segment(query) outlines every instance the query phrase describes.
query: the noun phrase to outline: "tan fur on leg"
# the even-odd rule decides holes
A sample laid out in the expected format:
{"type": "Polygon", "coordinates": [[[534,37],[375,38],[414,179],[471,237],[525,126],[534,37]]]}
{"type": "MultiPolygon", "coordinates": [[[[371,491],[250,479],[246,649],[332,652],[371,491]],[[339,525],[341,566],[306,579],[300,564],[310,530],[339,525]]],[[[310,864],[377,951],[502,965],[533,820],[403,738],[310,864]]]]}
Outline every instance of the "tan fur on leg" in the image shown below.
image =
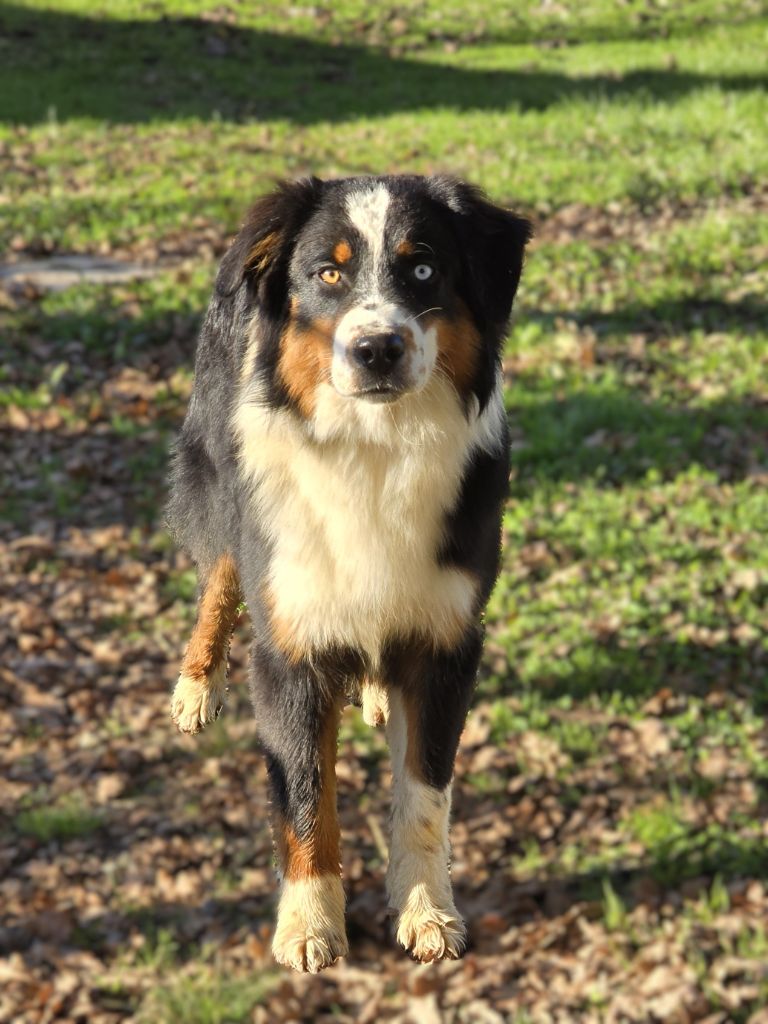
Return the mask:
{"type": "Polygon", "coordinates": [[[230,555],[224,555],[217,561],[202,587],[197,620],[182,663],[181,673],[173,694],[171,704],[171,718],[182,732],[195,733],[217,717],[223,705],[226,693],[227,654],[232,631],[236,622],[240,596],[239,580],[236,567],[230,555]]]}

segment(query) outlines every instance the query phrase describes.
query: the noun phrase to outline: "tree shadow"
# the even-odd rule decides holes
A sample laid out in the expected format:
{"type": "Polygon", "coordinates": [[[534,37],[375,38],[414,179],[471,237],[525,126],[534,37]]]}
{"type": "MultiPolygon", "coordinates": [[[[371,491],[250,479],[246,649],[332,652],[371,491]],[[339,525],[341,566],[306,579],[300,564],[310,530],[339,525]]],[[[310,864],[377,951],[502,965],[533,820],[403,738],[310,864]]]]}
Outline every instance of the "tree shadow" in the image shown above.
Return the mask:
{"type": "Polygon", "coordinates": [[[620,100],[635,97],[674,99],[709,86],[734,91],[762,89],[768,80],[765,75],[722,75],[650,68],[619,74],[572,75],[535,69],[492,71],[453,67],[409,57],[396,57],[363,45],[331,43],[220,24],[197,18],[162,18],[152,21],[101,19],[4,4],[0,8],[0,35],[6,42],[0,80],[0,119],[19,124],[87,117],[118,123],[217,117],[237,122],[285,119],[300,125],[385,115],[433,107],[463,110],[543,110],[562,101],[596,97],[620,100]]]}
{"type": "MultiPolygon", "coordinates": [[[[691,393],[688,401],[664,402],[620,383],[607,387],[599,381],[563,387],[561,397],[553,397],[550,381],[543,395],[537,375],[530,375],[530,394],[526,394],[526,374],[522,372],[517,382],[517,402],[511,399],[508,411],[513,433],[513,494],[524,495],[532,486],[544,481],[562,482],[590,478],[607,487],[643,478],[652,469],[665,479],[697,464],[725,482],[739,480],[764,472],[767,464],[768,402],[758,396],[706,399],[691,393]]],[[[522,309],[519,321],[536,323],[546,332],[555,332],[564,319],[594,330],[598,337],[611,342],[598,345],[596,357],[600,366],[613,365],[623,373],[630,371],[653,374],[653,363],[646,364],[624,343],[627,334],[641,332],[646,336],[649,354],[656,338],[696,331],[752,333],[768,329],[768,304],[753,297],[731,302],[718,298],[689,297],[648,303],[631,302],[608,313],[588,307],[549,311],[522,309]]]]}
{"type": "MultiPolygon", "coordinates": [[[[741,642],[736,640],[713,642],[700,641],[648,640],[625,636],[618,632],[599,644],[595,657],[595,664],[585,668],[575,663],[570,669],[557,674],[544,674],[524,685],[513,670],[500,680],[495,679],[481,690],[485,696],[512,696],[524,687],[551,701],[567,696],[579,701],[619,694],[645,701],[660,692],[681,696],[704,698],[713,693],[746,700],[757,714],[768,712],[768,644],[759,641],[741,642]]],[[[752,591],[751,598],[757,607],[768,601],[768,587],[764,584],[752,591]]],[[[716,550],[711,557],[720,558],[716,550]]]]}
{"type": "Polygon", "coordinates": [[[756,398],[724,399],[699,405],[673,406],[643,397],[628,388],[571,390],[561,398],[534,398],[508,411],[514,434],[512,496],[524,496],[541,483],[591,479],[603,487],[616,487],[645,477],[652,470],[662,479],[669,479],[695,465],[703,468],[724,482],[742,480],[766,471],[765,439],[768,432],[768,404],[756,398]]]}
{"type": "MultiPolygon", "coordinates": [[[[762,404],[724,400],[699,409],[673,408],[642,400],[628,392],[616,391],[605,393],[572,393],[560,401],[550,399],[527,404],[524,410],[513,409],[509,416],[518,439],[513,456],[512,497],[525,497],[545,483],[591,481],[603,488],[619,488],[656,470],[659,480],[671,479],[692,466],[700,466],[721,481],[736,482],[764,472],[768,408],[762,404]]],[[[6,471],[12,473],[16,453],[28,481],[18,491],[12,486],[0,502],[0,510],[8,523],[30,524],[30,506],[37,506],[36,518],[55,520],[58,531],[71,526],[105,526],[118,521],[156,529],[161,527],[169,445],[181,421],[181,409],[150,421],[132,421],[130,406],[105,406],[100,418],[74,435],[57,427],[27,429],[8,426],[0,428],[6,471]],[[83,457],[67,469],[75,448],[83,457]]]]}
{"type": "MultiPolygon", "coordinates": [[[[763,839],[757,832],[741,837],[725,835],[723,828],[710,828],[695,836],[687,835],[684,841],[668,840],[654,847],[643,856],[630,862],[607,865],[590,870],[559,875],[537,875],[529,880],[516,880],[506,872],[500,874],[494,893],[496,909],[516,924],[539,918],[557,918],[578,902],[596,903],[605,899],[605,885],[621,896],[621,902],[628,912],[641,903],[659,909],[671,891],[677,891],[687,882],[687,899],[693,899],[706,893],[713,879],[718,878],[723,884],[764,878],[768,869],[768,850],[763,839]]],[[[458,901],[462,905],[460,889],[458,901]]]]}

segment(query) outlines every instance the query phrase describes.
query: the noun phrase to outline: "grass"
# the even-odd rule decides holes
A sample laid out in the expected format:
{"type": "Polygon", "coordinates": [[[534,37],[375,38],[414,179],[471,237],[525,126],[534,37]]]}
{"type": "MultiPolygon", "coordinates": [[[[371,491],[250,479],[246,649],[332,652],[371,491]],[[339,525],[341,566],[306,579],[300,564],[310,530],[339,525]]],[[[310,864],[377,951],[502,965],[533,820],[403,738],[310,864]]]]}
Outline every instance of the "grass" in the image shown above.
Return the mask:
{"type": "Polygon", "coordinates": [[[221,975],[214,966],[198,969],[191,973],[178,973],[171,980],[162,982],[153,989],[139,1008],[135,1019],[143,1024],[155,1024],[162,1021],[183,1021],[187,1024],[238,1024],[252,1020],[253,1008],[259,1004],[265,994],[278,980],[273,973],[241,978],[221,975]]]}
{"type": "Polygon", "coordinates": [[[42,805],[23,810],[17,814],[14,820],[15,829],[23,835],[31,837],[44,844],[54,841],[64,842],[89,836],[103,825],[103,815],[75,795],[61,799],[46,806],[42,805]]]}
{"type": "MultiPolygon", "coordinates": [[[[596,4],[592,18],[564,4],[565,18],[546,18],[532,2],[513,15],[489,4],[482,39],[473,39],[468,15],[460,15],[467,38],[452,52],[424,35],[424,25],[440,13],[432,7],[405,20],[421,45],[416,52],[393,54],[384,42],[371,46],[366,34],[344,34],[353,16],[346,5],[334,5],[331,33],[302,34],[302,17],[286,21],[276,6],[265,5],[230,28],[194,18],[200,5],[165,5],[169,18],[159,33],[142,4],[123,3],[102,8],[77,3],[5,5],[2,19],[11,40],[0,76],[0,138],[5,138],[3,237],[35,246],[71,249],[138,242],[208,223],[232,229],[250,196],[277,176],[307,173],[343,174],[406,168],[419,171],[441,168],[478,180],[500,199],[549,211],[574,202],[602,204],[612,200],[650,208],[668,201],[713,201],[762,187],[768,159],[761,139],[765,112],[763,46],[758,11],[735,3],[707,3],[695,14],[680,3],[655,11],[643,39],[602,36],[618,18],[610,3],[596,4]],[[543,49],[541,30],[555,29],[559,20],[570,24],[574,45],[543,49]],[[211,52],[213,36],[229,49],[223,57],[211,52]],[[665,23],[676,22],[680,34],[666,35],[665,23]],[[516,33],[512,25],[521,16],[528,28],[516,33]]],[[[451,15],[440,31],[451,35],[451,15]]]]}
{"type": "Polygon", "coordinates": [[[192,1024],[236,1024],[252,1020],[254,1008],[262,1003],[265,996],[280,979],[275,970],[258,970],[239,975],[233,974],[216,961],[214,944],[200,948],[182,948],[173,930],[148,923],[143,942],[136,951],[127,951],[123,958],[123,969],[137,969],[156,978],[136,1007],[134,1019],[142,1024],[161,1022],[183,1021],[192,1024]]]}
{"type": "MultiPolygon", "coordinates": [[[[137,526],[136,557],[168,555],[160,514],[167,444],[189,394],[192,350],[219,254],[252,197],[283,175],[447,170],[471,179],[538,222],[505,352],[506,400],[513,440],[511,496],[506,512],[503,570],[487,614],[489,642],[478,698],[488,709],[491,741],[510,757],[461,781],[473,799],[506,802],[509,777],[528,768],[513,752],[522,733],[547,738],[559,758],[551,784],[562,806],[576,810],[591,797],[589,773],[599,771],[613,802],[613,839],[578,836],[552,844],[524,832],[509,855],[514,878],[569,877],[582,895],[595,895],[605,925],[617,942],[634,909],[628,875],[649,874],[668,892],[703,874],[708,888],[691,920],[714,920],[728,911],[731,880],[764,876],[768,756],[762,720],[768,706],[766,437],[768,433],[768,166],[765,55],[768,21],[763,3],[708,0],[659,4],[587,2],[451,5],[422,0],[371,9],[359,0],[286,9],[272,0],[237,7],[235,23],[200,18],[212,6],[200,0],[160,3],[17,2],[0,11],[0,243],[26,255],[69,250],[124,254],[159,268],[154,278],[112,287],[85,284],[0,307],[1,329],[14,354],[0,369],[0,414],[41,426],[43,440],[69,430],[66,444],[18,461],[24,484],[4,499],[3,513],[22,530],[36,517],[74,523],[93,481],[66,468],[70,438],[93,422],[119,455],[130,510],[105,508],[105,522],[127,514],[137,526]],[[631,731],[648,718],[661,723],[668,745],[636,775],[615,755],[613,726],[631,731]],[[164,383],[143,408],[104,399],[104,387],[124,370],[164,383]],[[737,799],[735,782],[705,770],[709,754],[721,756],[750,784],[737,799]],[[668,711],[648,710],[666,692],[674,699],[668,711]]],[[[248,1020],[269,979],[223,978],[207,963],[196,974],[169,960],[172,977],[149,992],[140,1020],[205,1022],[248,1020]]],[[[101,821],[86,805],[64,802],[20,811],[15,828],[43,843],[89,835],[101,821]]],[[[373,772],[385,749],[354,711],[344,717],[343,740],[373,772]]],[[[161,597],[164,607],[194,609],[195,579],[184,569],[171,570],[161,597]]],[[[751,926],[730,939],[737,956],[764,957],[766,933],[751,926]]],[[[232,744],[221,722],[207,742],[210,756],[223,756],[232,744]]],[[[124,632],[132,623],[104,617],[104,637],[124,632]]],[[[161,944],[149,957],[176,954],[161,944]]]]}
{"type": "Polygon", "coordinates": [[[603,894],[603,916],[607,930],[612,932],[626,929],[627,913],[625,905],[615,891],[609,879],[604,879],[602,884],[603,894]]]}

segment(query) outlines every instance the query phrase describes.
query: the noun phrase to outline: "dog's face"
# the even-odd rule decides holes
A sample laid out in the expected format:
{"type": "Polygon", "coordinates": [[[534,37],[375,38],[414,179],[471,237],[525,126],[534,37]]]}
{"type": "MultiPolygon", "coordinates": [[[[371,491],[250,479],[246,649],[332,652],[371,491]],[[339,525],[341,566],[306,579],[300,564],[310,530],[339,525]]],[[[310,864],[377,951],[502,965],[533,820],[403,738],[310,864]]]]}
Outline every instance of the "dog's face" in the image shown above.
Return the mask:
{"type": "Polygon", "coordinates": [[[329,386],[344,399],[368,403],[391,403],[425,388],[437,373],[447,377],[462,399],[474,393],[482,406],[490,392],[497,356],[521,270],[523,249],[531,231],[527,222],[490,204],[473,188],[449,179],[398,176],[287,184],[257,204],[222,265],[217,285],[220,295],[232,294],[245,280],[251,300],[259,308],[260,351],[253,361],[254,369],[274,397],[282,395],[303,417],[312,417],[319,388],[329,386]]]}
{"type": "Polygon", "coordinates": [[[434,372],[439,350],[439,324],[453,323],[461,314],[455,287],[460,268],[450,232],[439,216],[425,216],[423,197],[412,193],[395,193],[382,183],[338,191],[312,216],[298,238],[290,265],[290,291],[293,302],[295,345],[320,344],[331,384],[341,396],[376,402],[394,401],[407,392],[421,390],[434,372]]]}

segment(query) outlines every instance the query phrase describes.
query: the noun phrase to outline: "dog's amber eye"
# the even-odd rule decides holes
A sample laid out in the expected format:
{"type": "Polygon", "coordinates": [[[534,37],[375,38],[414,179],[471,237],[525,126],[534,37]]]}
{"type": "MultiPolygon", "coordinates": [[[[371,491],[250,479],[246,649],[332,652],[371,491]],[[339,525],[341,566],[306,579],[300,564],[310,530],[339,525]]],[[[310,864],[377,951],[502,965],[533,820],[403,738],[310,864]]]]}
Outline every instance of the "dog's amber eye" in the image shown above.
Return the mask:
{"type": "Polygon", "coordinates": [[[319,272],[320,279],[325,283],[329,285],[337,285],[341,280],[341,274],[339,270],[335,268],[327,268],[319,272]]]}
{"type": "Polygon", "coordinates": [[[419,281],[427,281],[434,275],[434,269],[431,265],[424,263],[421,264],[417,264],[413,269],[413,276],[419,281]]]}

